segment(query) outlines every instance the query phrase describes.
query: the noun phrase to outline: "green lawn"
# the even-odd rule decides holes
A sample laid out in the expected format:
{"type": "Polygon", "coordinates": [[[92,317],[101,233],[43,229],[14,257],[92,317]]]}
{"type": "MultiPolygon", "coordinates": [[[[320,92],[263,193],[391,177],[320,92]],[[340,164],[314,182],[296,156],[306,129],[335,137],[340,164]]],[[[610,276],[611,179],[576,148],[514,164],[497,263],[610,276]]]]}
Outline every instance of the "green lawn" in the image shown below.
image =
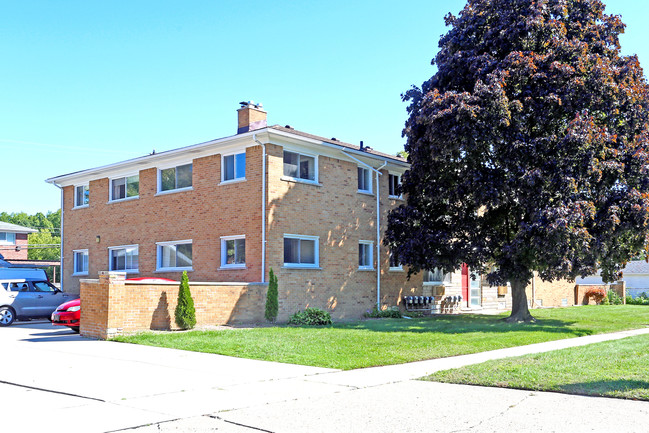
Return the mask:
{"type": "Polygon", "coordinates": [[[531,390],[551,391],[574,394],[615,397],[628,399],[649,400],[649,334],[608,342],[544,353],[491,361],[454,370],[441,371],[426,378],[425,380],[531,390]]]}
{"type": "Polygon", "coordinates": [[[114,338],[119,341],[272,361],[342,369],[350,369],[393,364],[465,354],[534,343],[649,326],[649,309],[645,306],[585,306],[560,309],[534,310],[532,314],[540,320],[533,324],[509,324],[499,320],[508,315],[496,316],[470,315],[436,316],[420,319],[384,319],[335,324],[331,326],[314,328],[281,326],[246,329],[231,329],[219,331],[153,332],[114,338]]]}

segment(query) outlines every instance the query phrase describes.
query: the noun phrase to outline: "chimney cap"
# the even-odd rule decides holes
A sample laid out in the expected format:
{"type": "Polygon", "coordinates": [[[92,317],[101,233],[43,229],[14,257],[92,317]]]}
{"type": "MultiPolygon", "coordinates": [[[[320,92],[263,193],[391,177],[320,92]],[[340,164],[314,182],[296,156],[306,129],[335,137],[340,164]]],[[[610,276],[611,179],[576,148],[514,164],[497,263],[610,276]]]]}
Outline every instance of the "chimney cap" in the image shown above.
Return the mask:
{"type": "Polygon", "coordinates": [[[263,108],[263,104],[261,103],[256,103],[252,100],[248,100],[250,101],[242,101],[238,103],[241,105],[241,108],[250,108],[261,109],[263,108]]]}

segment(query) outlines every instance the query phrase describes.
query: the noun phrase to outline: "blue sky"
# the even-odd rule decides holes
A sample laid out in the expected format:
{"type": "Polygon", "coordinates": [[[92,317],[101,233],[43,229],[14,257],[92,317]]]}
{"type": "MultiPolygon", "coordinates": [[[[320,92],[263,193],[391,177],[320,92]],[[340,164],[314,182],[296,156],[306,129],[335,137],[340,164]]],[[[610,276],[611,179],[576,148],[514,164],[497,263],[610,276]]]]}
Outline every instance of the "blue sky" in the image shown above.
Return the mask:
{"type": "MultiPolygon", "coordinates": [[[[337,1],[318,2],[260,1],[149,1],[141,0],[85,1],[4,1],[0,1],[0,45],[4,61],[0,73],[0,211],[32,213],[58,209],[61,200],[58,189],[43,182],[46,178],[164,150],[175,148],[235,134],[237,102],[251,99],[264,104],[270,124],[288,124],[303,131],[356,143],[363,139],[366,145],[394,154],[404,146],[401,134],[407,109],[399,96],[413,84],[418,85],[435,73],[430,61],[437,51],[439,36],[446,32],[443,17],[448,12],[458,13],[466,1],[337,1]]],[[[621,41],[624,54],[638,53],[642,65],[649,69],[648,28],[649,5],[635,0],[608,0],[608,13],[621,14],[628,27],[621,41]]]]}

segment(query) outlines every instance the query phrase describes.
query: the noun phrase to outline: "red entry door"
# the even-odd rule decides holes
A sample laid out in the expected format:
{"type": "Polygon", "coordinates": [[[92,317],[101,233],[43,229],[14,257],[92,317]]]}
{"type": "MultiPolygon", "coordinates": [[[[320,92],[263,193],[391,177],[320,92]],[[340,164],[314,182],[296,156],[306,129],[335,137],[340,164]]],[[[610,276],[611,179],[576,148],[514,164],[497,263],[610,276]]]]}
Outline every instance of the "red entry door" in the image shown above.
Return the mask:
{"type": "Polygon", "coordinates": [[[468,265],[462,263],[461,270],[461,278],[462,296],[462,300],[465,305],[468,306],[469,298],[469,272],[468,265]]]}

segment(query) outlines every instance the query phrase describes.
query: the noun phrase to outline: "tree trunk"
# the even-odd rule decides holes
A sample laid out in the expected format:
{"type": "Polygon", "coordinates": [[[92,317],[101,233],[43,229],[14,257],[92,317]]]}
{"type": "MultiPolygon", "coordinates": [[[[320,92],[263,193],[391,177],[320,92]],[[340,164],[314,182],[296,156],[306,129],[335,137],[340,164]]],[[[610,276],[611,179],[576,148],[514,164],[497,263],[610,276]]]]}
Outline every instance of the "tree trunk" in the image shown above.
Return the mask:
{"type": "Polygon", "coordinates": [[[511,280],[510,282],[512,290],[512,311],[510,316],[504,320],[511,323],[528,322],[534,322],[535,318],[531,315],[529,311],[527,298],[525,290],[527,284],[525,281],[517,280],[511,280]]]}

